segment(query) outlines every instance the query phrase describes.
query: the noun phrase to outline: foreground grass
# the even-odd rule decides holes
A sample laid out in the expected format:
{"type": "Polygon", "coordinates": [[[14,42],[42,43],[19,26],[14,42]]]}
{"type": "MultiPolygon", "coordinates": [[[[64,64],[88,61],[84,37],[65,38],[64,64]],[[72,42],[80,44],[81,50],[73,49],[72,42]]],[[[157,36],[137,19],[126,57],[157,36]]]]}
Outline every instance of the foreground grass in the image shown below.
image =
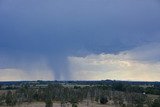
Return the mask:
{"type": "MultiPolygon", "coordinates": [[[[91,101],[88,105],[86,101],[84,101],[80,103],[79,102],[78,107],[115,107],[115,105],[112,104],[112,102],[108,102],[107,104],[103,105],[95,102],[91,103],[91,101]]],[[[41,102],[35,102],[31,103],[24,103],[19,105],[13,106],[16,107],[45,107],[45,103],[41,102]]],[[[54,102],[53,105],[53,107],[61,107],[61,104],[57,102],[54,102]]],[[[68,103],[68,105],[67,103],[65,107],[72,107],[72,105],[68,103]]],[[[0,106],[1,107],[12,107],[10,106],[0,106]]],[[[118,106],[116,106],[116,107],[120,107],[118,106]]]]}

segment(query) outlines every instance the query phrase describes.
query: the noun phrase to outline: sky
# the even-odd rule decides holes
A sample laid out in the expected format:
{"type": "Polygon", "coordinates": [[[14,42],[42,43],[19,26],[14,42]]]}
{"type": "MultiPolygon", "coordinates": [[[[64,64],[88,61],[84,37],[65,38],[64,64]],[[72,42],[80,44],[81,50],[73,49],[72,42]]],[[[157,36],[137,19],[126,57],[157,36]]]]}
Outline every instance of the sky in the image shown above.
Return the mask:
{"type": "Polygon", "coordinates": [[[160,13],[160,4],[159,0],[44,0],[0,0],[0,81],[38,80],[103,80],[107,79],[118,80],[149,81],[160,81],[160,13]]]}

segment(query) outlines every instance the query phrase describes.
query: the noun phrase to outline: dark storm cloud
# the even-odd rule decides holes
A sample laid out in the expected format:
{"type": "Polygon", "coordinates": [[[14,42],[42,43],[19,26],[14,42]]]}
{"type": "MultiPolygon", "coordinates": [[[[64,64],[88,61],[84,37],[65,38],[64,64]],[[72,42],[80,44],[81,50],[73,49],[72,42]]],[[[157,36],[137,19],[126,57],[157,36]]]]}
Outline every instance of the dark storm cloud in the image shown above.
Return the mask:
{"type": "MultiPolygon", "coordinates": [[[[59,79],[61,75],[65,75],[65,72],[67,72],[67,56],[74,55],[84,55],[92,53],[115,53],[121,51],[126,50],[142,45],[154,42],[160,42],[160,30],[159,32],[160,24],[160,13],[159,15],[160,7],[160,3],[156,0],[140,0],[130,0],[132,1],[124,0],[66,0],[49,0],[45,1],[41,0],[33,0],[35,1],[27,0],[6,0],[0,0],[0,49],[2,56],[11,61],[5,64],[1,60],[1,67],[17,67],[28,68],[23,66],[19,63],[29,63],[33,60],[37,60],[42,57],[44,57],[49,61],[49,66],[53,67],[57,79],[59,79]]],[[[70,78],[66,75],[65,79],[70,78]]]]}

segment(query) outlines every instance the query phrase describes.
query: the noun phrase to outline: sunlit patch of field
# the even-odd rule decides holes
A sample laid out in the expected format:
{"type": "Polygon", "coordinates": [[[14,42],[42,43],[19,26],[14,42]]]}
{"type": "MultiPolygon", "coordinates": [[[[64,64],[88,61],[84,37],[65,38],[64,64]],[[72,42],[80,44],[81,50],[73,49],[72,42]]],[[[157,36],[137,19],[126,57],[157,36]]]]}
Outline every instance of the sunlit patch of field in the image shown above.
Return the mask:
{"type": "Polygon", "coordinates": [[[158,95],[147,94],[147,97],[154,100],[155,99],[156,99],[160,96],[158,95]]]}

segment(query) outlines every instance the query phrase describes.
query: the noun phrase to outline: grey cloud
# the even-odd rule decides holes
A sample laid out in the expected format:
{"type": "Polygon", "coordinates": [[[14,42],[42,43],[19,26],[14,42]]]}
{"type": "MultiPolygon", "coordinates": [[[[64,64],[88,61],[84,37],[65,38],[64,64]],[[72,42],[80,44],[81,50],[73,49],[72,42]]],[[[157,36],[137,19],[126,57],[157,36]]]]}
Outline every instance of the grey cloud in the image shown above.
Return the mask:
{"type": "Polygon", "coordinates": [[[0,18],[1,16],[0,25],[0,52],[2,55],[1,59],[5,53],[7,60],[1,61],[1,68],[21,68],[25,69],[24,65],[33,66],[29,62],[39,61],[43,57],[47,60],[47,64],[52,68],[56,79],[62,78],[66,79],[70,78],[68,68],[68,64],[67,57],[72,55],[79,56],[83,56],[94,53],[96,54],[105,53],[118,53],[122,51],[129,50],[139,46],[148,44],[156,42],[160,42],[159,34],[160,22],[160,13],[159,15],[160,8],[158,0],[149,1],[151,0],[135,0],[131,1],[125,0],[99,0],[101,1],[95,0],[68,0],[70,1],[62,0],[49,0],[45,1],[41,0],[33,0],[35,1],[27,0],[6,0],[0,0],[0,18]]]}

